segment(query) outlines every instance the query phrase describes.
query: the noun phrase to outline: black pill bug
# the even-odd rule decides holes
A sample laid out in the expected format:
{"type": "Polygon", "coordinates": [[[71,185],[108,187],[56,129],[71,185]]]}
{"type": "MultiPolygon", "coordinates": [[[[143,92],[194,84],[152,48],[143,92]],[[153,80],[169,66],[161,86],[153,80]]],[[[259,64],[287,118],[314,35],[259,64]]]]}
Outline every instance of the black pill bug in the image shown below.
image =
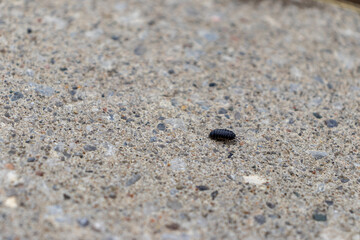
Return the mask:
{"type": "Polygon", "coordinates": [[[226,141],[227,140],[232,140],[236,138],[236,134],[233,132],[229,130],[225,129],[216,129],[212,131],[211,131],[209,135],[210,138],[214,140],[226,141]]]}

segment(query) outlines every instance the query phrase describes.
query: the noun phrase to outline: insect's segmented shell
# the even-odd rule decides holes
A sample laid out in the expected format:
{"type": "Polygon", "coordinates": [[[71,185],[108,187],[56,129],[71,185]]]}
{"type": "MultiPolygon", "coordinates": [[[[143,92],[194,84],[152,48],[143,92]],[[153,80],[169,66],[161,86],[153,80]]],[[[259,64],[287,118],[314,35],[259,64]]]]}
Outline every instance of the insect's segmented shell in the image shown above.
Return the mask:
{"type": "Polygon", "coordinates": [[[209,136],[211,139],[218,140],[231,140],[235,139],[236,135],[235,133],[229,130],[225,129],[216,129],[212,131],[211,131],[209,136]]]}

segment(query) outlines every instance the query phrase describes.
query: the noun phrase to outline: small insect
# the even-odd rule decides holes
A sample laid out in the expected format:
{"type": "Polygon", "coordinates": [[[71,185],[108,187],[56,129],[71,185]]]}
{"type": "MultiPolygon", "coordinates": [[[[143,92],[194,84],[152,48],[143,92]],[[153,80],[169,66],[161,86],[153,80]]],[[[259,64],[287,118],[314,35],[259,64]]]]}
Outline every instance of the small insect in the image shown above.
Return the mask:
{"type": "Polygon", "coordinates": [[[211,131],[209,135],[210,138],[214,140],[218,140],[222,141],[227,140],[231,140],[235,139],[236,135],[235,133],[229,130],[225,129],[216,129],[212,131],[211,131]]]}

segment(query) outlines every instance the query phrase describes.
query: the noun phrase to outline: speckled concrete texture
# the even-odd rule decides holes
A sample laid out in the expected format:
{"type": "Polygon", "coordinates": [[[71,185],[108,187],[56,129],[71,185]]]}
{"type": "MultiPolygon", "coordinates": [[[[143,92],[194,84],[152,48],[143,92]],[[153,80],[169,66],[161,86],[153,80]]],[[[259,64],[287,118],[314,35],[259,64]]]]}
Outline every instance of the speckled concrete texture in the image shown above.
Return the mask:
{"type": "Polygon", "coordinates": [[[330,5],[318,4],[303,7],[298,4],[282,4],[278,1],[246,2],[231,0],[180,1],[172,0],[97,1],[93,0],[0,0],[0,239],[152,239],[173,240],[208,239],[343,239],[360,240],[360,156],[359,152],[360,82],[360,17],[357,13],[330,5]],[[210,131],[217,128],[225,128],[237,133],[235,141],[217,142],[208,137],[210,131]]]}

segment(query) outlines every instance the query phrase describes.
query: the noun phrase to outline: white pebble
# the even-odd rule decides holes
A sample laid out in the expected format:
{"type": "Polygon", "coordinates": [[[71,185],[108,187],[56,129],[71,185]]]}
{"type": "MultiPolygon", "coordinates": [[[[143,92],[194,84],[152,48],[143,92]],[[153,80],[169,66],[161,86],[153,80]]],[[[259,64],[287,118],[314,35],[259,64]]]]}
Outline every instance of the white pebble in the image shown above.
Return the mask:
{"type": "Polygon", "coordinates": [[[186,163],[183,159],[179,158],[175,158],[170,161],[171,169],[174,171],[186,171],[186,163]]]}
{"type": "Polygon", "coordinates": [[[267,180],[257,175],[251,175],[249,176],[243,176],[245,182],[248,183],[258,185],[260,185],[267,182],[267,180]]]}
{"type": "Polygon", "coordinates": [[[18,204],[17,206],[17,201],[15,197],[11,197],[7,198],[4,202],[4,204],[6,207],[13,208],[17,208],[18,204]]]}

